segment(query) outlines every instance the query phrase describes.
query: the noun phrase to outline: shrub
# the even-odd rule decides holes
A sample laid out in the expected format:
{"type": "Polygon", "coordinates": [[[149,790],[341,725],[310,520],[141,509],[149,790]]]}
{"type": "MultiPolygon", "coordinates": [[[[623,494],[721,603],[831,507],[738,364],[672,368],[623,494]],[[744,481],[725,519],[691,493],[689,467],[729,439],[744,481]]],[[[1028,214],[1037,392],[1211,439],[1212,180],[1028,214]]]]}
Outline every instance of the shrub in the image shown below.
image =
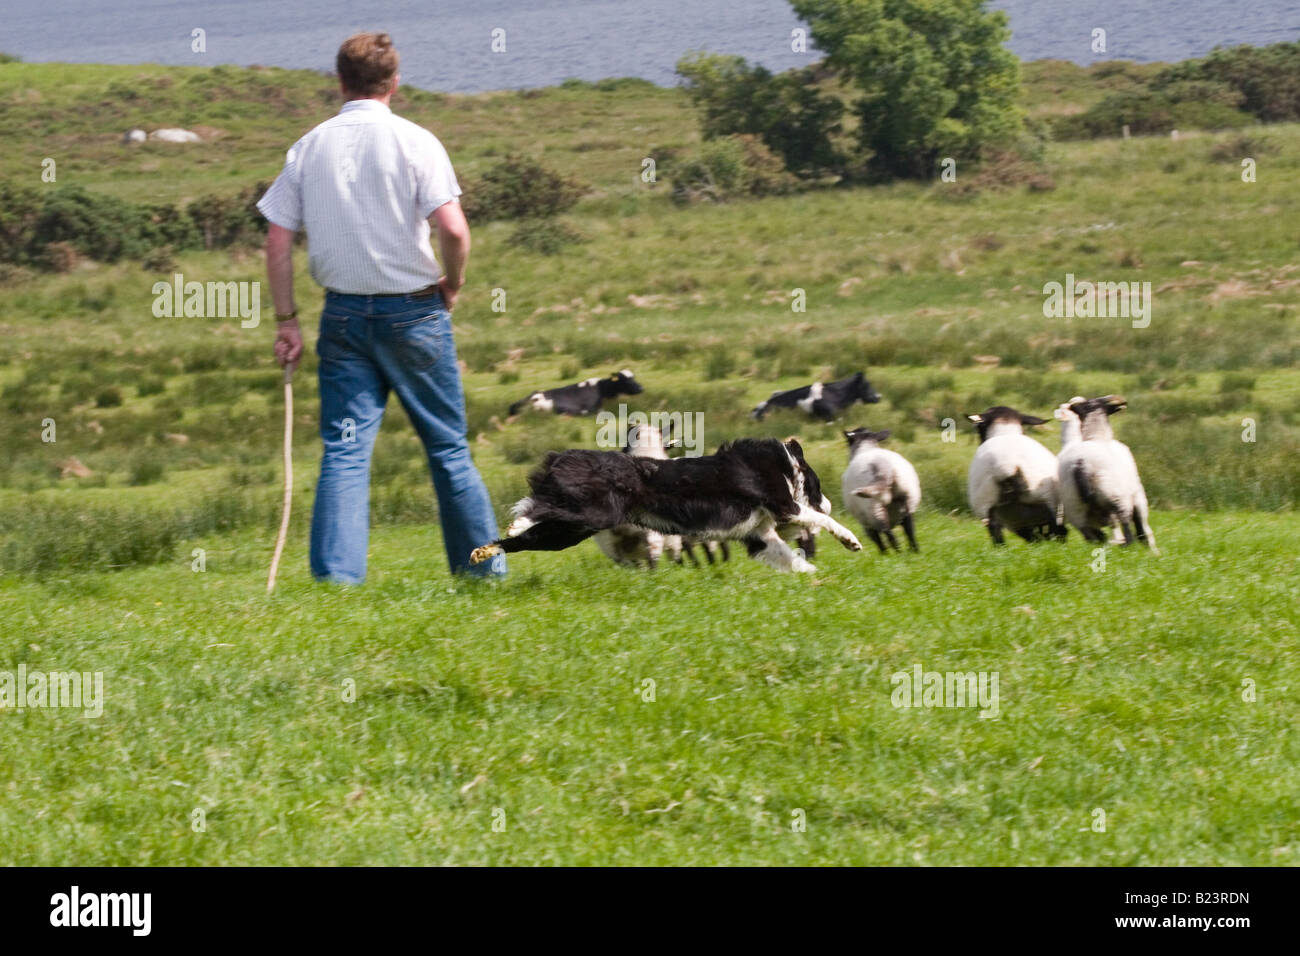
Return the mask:
{"type": "Polygon", "coordinates": [[[142,268],[149,272],[162,273],[174,272],[176,268],[175,254],[172,246],[162,246],[148,252],[142,260],[142,268]]]}
{"type": "Polygon", "coordinates": [[[128,481],[131,486],[140,486],[152,484],[162,479],[165,469],[163,462],[155,455],[143,453],[132,459],[129,466],[128,481]]]}
{"type": "Polygon", "coordinates": [[[269,187],[267,182],[259,182],[235,194],[228,196],[208,195],[195,200],[188,206],[186,212],[204,249],[257,245],[263,241],[267,230],[267,222],[255,206],[269,187]]]}
{"type": "Polygon", "coordinates": [[[265,187],[260,183],[232,197],[204,197],[183,210],[169,205],[140,205],[73,186],[46,192],[0,184],[0,261],[58,271],[68,271],[80,256],[103,262],[115,262],[123,258],[143,258],[149,268],[169,268],[174,249],[225,246],[260,238],[265,224],[253,205],[265,187]]]}
{"type": "Polygon", "coordinates": [[[1124,125],[1128,125],[1131,132],[1138,135],[1164,133],[1177,128],[1193,128],[1212,129],[1237,127],[1251,122],[1251,116],[1225,103],[1212,101],[1176,101],[1165,93],[1144,89],[1112,93],[1086,112],[1072,116],[1058,117],[1053,124],[1053,133],[1059,139],[1081,139],[1117,136],[1124,125]]]}
{"type": "Polygon", "coordinates": [[[844,107],[838,98],[820,92],[813,69],[793,70],[774,75],[762,66],[750,66],[742,57],[697,53],[681,58],[676,72],[685,79],[687,93],[702,112],[701,125],[706,140],[743,133],[757,136],[767,148],[781,157],[785,170],[806,179],[828,174],[843,174],[846,161],[833,140],[841,132],[844,107]]]}
{"type": "Polygon", "coordinates": [[[536,218],[523,221],[507,239],[507,244],[513,247],[525,249],[545,255],[555,255],[562,251],[565,247],[585,241],[583,236],[564,223],[552,218],[536,218]]]}
{"type": "Polygon", "coordinates": [[[704,376],[706,381],[714,381],[727,378],[733,371],[736,363],[733,350],[723,347],[717,347],[708,356],[705,367],[704,376]]]}
{"type": "Polygon", "coordinates": [[[123,404],[123,398],[120,389],[115,386],[111,386],[98,393],[95,402],[96,406],[103,408],[118,407],[123,404]]]}
{"type": "Polygon", "coordinates": [[[77,265],[79,257],[75,248],[69,243],[65,241],[47,243],[40,256],[39,261],[42,266],[51,271],[61,273],[71,272],[77,265]]]}
{"type": "Polygon", "coordinates": [[[705,201],[722,202],[738,197],[783,194],[793,191],[799,185],[794,176],[786,172],[780,160],[754,135],[739,134],[705,142],[695,154],[669,173],[673,182],[673,199],[679,203],[705,201]]]}
{"type": "Polygon", "coordinates": [[[1215,143],[1208,152],[1210,160],[1216,162],[1236,162],[1246,157],[1255,157],[1276,152],[1278,148],[1277,144],[1268,138],[1242,133],[1229,136],[1215,143]]]}
{"type": "Polygon", "coordinates": [[[555,216],[573,207],[585,191],[582,186],[528,157],[512,154],[465,189],[461,200],[466,216],[472,220],[533,219],[555,216]]]}
{"type": "Polygon", "coordinates": [[[1193,86],[1199,90],[1228,89],[1239,100],[1225,105],[1238,107],[1263,122],[1300,121],[1300,42],[1287,42],[1260,47],[1244,46],[1214,50],[1208,57],[1172,64],[1151,79],[1150,88],[1176,99],[1180,91],[1193,86]]]}

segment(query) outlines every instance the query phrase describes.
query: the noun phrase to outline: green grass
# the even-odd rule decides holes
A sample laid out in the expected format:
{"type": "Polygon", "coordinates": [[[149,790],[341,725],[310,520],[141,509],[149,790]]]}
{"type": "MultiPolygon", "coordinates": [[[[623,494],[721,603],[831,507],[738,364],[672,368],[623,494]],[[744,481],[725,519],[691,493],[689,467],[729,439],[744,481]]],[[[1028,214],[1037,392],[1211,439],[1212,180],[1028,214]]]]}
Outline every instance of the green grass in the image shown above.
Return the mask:
{"type": "MultiPolygon", "coordinates": [[[[682,93],[622,82],[475,97],[407,91],[397,109],[438,132],[467,182],[505,153],[522,148],[590,188],[565,221],[590,241],[552,257],[510,245],[516,223],[477,225],[468,287],[454,316],[475,456],[502,515],[545,450],[594,443],[593,421],[500,422],[509,403],[532,390],[631,365],[647,388],[632,407],[705,413],[705,446],[743,435],[798,435],[830,490],[845,457],[839,430],[780,413],[753,424],[747,411],[773,390],[866,367],[884,402],[854,409],[841,424],[894,429],[891,445],[916,462],[924,488],[920,555],[884,560],[823,545],[815,580],[784,578],[739,557],[721,570],[620,571],[587,546],[565,555],[521,555],[503,587],[478,589],[447,578],[422,453],[399,407],[391,406],[375,457],[371,581],[358,591],[308,585],[303,550],[317,461],[315,356],[296,377],[297,516],[279,593],[267,600],[262,585],[279,503],[280,378],[271,361],[271,326],[152,316],[153,272],[136,263],[83,263],[68,275],[9,275],[0,302],[0,668],[104,670],[109,701],[104,718],[0,710],[0,851],[17,862],[107,863],[612,862],[661,863],[1295,863],[1297,821],[1287,784],[1295,775],[1295,503],[1300,492],[1300,274],[1299,125],[1269,128],[1256,184],[1241,183],[1239,153],[1257,133],[1048,144],[1043,169],[1056,188],[1036,192],[1017,182],[960,194],[940,183],[834,190],[716,206],[675,207],[669,200],[671,160],[699,141],[682,93]],[[945,441],[944,421],[1002,402],[1042,415],[1073,394],[1128,397],[1116,429],[1138,455],[1163,556],[1111,550],[1103,573],[1077,535],[1065,546],[993,550],[964,505],[971,436],[945,441]],[[1042,316],[1042,286],[1069,273],[1109,281],[1150,281],[1156,296],[1151,326],[1042,316]],[[921,663],[927,670],[998,671],[1004,706],[996,722],[968,710],[894,710],[889,675],[921,663]],[[662,161],[655,187],[639,180],[644,156],[662,161]],[[807,291],[807,312],[789,310],[793,288],[807,291]],[[192,549],[206,549],[207,571],[190,571],[192,549]],[[807,833],[790,831],[793,810],[807,811],[807,833]],[[1241,701],[1244,679],[1257,681],[1258,701],[1241,701]],[[492,312],[493,289],[506,290],[507,312],[492,312]],[[658,684],[653,704],[638,697],[644,679],[658,684]],[[57,422],[57,442],[41,441],[45,418],[57,422]],[[207,812],[205,832],[189,828],[193,809],[207,812]],[[93,474],[61,477],[73,457],[93,474]],[[1104,808],[1108,832],[1083,832],[1104,808]]],[[[303,71],[0,64],[0,175],[38,185],[42,156],[57,159],[59,183],[170,203],[272,177],[291,141],[335,109],[329,79],[303,71]],[[130,125],[208,125],[222,134],[199,148],[119,145],[130,125]]],[[[1124,70],[1027,64],[1025,108],[1035,116],[1082,110],[1130,80],[1124,70]]],[[[258,253],[179,254],[186,279],[261,280],[258,253]]],[[[298,253],[298,307],[308,317],[322,304],[298,253]]]]}
{"type": "Polygon", "coordinates": [[[1295,864],[1300,838],[1291,785],[1297,760],[1294,557],[1298,517],[1156,515],[1163,556],[1111,551],[1101,574],[1078,536],[1063,546],[1010,546],[996,553],[973,521],[932,516],[920,523],[921,555],[882,558],[823,545],[816,577],[784,577],[741,559],[711,571],[669,566],[649,575],[615,568],[589,546],[567,555],[519,555],[504,586],[453,584],[443,574],[440,544],[430,529],[379,530],[371,547],[372,577],[363,589],[324,589],[308,584],[300,522],[274,599],[262,592],[270,532],[186,543],[211,548],[203,574],[185,560],[116,574],[69,574],[0,584],[0,645],[5,660],[35,670],[104,670],[106,709],[97,721],[66,711],[0,711],[6,744],[0,753],[0,852],[16,863],[153,864],[729,863],[978,864],[1295,864]],[[972,709],[895,709],[890,674],[925,670],[998,672],[1001,716],[989,721],[972,709]],[[1096,808],[1106,811],[1106,833],[1091,831],[1096,808]],[[1242,701],[1243,680],[1255,681],[1258,700],[1242,701]],[[795,810],[806,814],[807,832],[792,832],[795,810]],[[207,815],[203,833],[191,828],[195,808],[207,815]],[[496,810],[505,811],[505,832],[491,829],[496,810]]]}

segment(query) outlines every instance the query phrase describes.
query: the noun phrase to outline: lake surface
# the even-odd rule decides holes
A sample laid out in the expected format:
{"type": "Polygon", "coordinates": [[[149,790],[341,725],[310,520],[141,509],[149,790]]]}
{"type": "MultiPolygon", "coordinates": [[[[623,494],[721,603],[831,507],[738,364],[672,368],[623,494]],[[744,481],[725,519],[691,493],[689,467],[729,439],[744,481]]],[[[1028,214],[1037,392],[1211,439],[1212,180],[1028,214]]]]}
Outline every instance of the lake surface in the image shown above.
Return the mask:
{"type": "MultiPolygon", "coordinates": [[[[434,90],[463,92],[551,85],[570,77],[592,80],[613,76],[638,76],[666,86],[675,83],[674,64],[683,53],[696,49],[739,54],[777,70],[805,64],[818,54],[791,52],[791,31],[800,25],[786,0],[399,0],[361,4],[351,0],[27,0],[0,0],[0,50],[32,61],[268,65],[329,70],[340,41],[351,32],[380,28],[392,33],[403,56],[403,82],[434,90]],[[191,30],[206,30],[207,53],[191,52],[191,30]],[[504,30],[505,52],[492,52],[493,30],[504,30]]],[[[1008,11],[1013,34],[1010,46],[1023,60],[1052,57],[1088,63],[1103,59],[1174,60],[1203,55],[1217,45],[1257,44],[1300,39],[1300,0],[999,0],[991,5],[1008,11]],[[1106,30],[1106,53],[1092,52],[1093,29],[1106,30]]]]}

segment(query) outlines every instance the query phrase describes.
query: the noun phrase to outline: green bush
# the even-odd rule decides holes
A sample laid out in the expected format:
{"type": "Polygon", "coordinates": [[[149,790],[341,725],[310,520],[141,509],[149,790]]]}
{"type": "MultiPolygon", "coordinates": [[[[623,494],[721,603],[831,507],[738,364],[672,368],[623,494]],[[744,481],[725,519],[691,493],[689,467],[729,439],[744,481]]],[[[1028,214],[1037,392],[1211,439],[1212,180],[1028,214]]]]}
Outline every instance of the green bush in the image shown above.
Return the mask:
{"type": "Polygon", "coordinates": [[[1286,42],[1259,47],[1245,46],[1217,49],[1205,58],[1180,62],[1164,69],[1151,80],[1150,87],[1172,99],[1188,98],[1186,91],[1190,86],[1200,90],[1225,89],[1230,91],[1236,101],[1222,103],[1242,110],[1263,122],[1300,121],[1300,42],[1286,42]]]}
{"type": "Polygon", "coordinates": [[[111,386],[100,391],[97,396],[95,402],[96,406],[103,408],[118,407],[122,405],[123,399],[120,389],[115,386],[111,386]]]}
{"type": "Polygon", "coordinates": [[[725,347],[716,347],[709,355],[706,361],[704,375],[706,381],[715,381],[729,377],[735,369],[736,364],[734,351],[725,347]]]}
{"type": "Polygon", "coordinates": [[[585,241],[585,237],[564,223],[554,218],[536,218],[523,220],[507,240],[508,245],[547,255],[556,255],[568,246],[585,241]]]}
{"type": "Polygon", "coordinates": [[[768,149],[781,157],[785,169],[802,178],[814,178],[828,174],[844,174],[846,160],[834,141],[842,129],[843,103],[837,98],[819,90],[813,69],[793,70],[774,75],[762,66],[752,66],[739,56],[696,53],[682,58],[677,65],[677,73],[685,79],[686,90],[701,113],[702,130],[706,140],[738,134],[756,135],[768,149]]]}
{"type": "MultiPolygon", "coordinates": [[[[1173,129],[1218,129],[1239,127],[1253,122],[1249,115],[1223,102],[1212,99],[1204,101],[1175,101],[1167,94],[1150,90],[1134,90],[1110,94],[1085,113],[1057,118],[1053,124],[1053,132],[1057,139],[1070,140],[1118,136],[1126,124],[1134,135],[1166,133],[1173,129]]],[[[1184,92],[1197,88],[1197,84],[1184,84],[1184,92]]]]}
{"type": "Polygon", "coordinates": [[[195,200],[186,208],[186,215],[199,242],[204,249],[257,245],[263,241],[267,230],[267,222],[257,209],[256,204],[269,187],[269,183],[259,182],[235,194],[226,196],[206,195],[195,200]]]}
{"type": "Polygon", "coordinates": [[[46,192],[0,183],[0,262],[31,266],[51,271],[69,271],[80,257],[111,263],[124,258],[141,259],[149,267],[169,266],[175,250],[252,244],[262,241],[266,224],[254,206],[267,186],[261,182],[232,196],[207,196],[196,200],[183,210],[171,205],[141,205],[72,186],[46,192]]]}
{"type": "Polygon", "coordinates": [[[526,156],[512,154],[466,187],[461,202],[467,218],[478,221],[534,219],[555,216],[572,208],[583,194],[584,187],[526,156]]]}
{"type": "Polygon", "coordinates": [[[797,188],[798,182],[757,137],[747,134],[738,134],[704,142],[696,153],[668,171],[673,183],[673,200],[679,203],[707,201],[724,202],[730,199],[789,193],[797,188]]]}
{"type": "Polygon", "coordinates": [[[142,453],[133,458],[130,463],[128,473],[128,481],[131,486],[141,486],[155,483],[163,478],[165,471],[165,466],[156,454],[142,453]]]}

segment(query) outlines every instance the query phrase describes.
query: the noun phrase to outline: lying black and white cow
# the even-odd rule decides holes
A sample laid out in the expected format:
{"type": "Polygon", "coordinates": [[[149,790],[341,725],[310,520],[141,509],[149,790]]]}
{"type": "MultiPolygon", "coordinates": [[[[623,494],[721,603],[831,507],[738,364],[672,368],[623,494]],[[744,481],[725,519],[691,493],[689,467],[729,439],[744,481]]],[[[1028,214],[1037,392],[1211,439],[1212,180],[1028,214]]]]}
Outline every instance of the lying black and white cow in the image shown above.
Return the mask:
{"type": "Polygon", "coordinates": [[[832,383],[817,383],[784,392],[775,392],[753,410],[752,417],[756,420],[761,420],[771,408],[799,408],[810,416],[829,422],[834,421],[839,412],[860,401],[867,404],[879,402],[881,398],[866,379],[862,371],[852,376],[832,383]]]}
{"type": "Polygon", "coordinates": [[[527,408],[537,411],[568,415],[590,415],[599,410],[604,400],[620,395],[637,395],[644,390],[635,379],[632,371],[625,369],[604,378],[592,378],[576,384],[535,392],[511,405],[508,414],[514,415],[527,408]]]}
{"type": "Polygon", "coordinates": [[[502,552],[566,549],[603,530],[630,524],[672,535],[690,535],[717,540],[744,540],[750,555],[782,571],[813,572],[815,567],[790,549],[783,539],[801,528],[824,528],[852,552],[862,548],[853,533],[829,517],[830,505],[797,440],[743,439],[723,445],[716,455],[659,460],[612,452],[577,450],[550,453],[528,480],[532,494],[515,505],[515,518],[503,538],[475,549],[469,558],[474,565],[502,552]]]}

